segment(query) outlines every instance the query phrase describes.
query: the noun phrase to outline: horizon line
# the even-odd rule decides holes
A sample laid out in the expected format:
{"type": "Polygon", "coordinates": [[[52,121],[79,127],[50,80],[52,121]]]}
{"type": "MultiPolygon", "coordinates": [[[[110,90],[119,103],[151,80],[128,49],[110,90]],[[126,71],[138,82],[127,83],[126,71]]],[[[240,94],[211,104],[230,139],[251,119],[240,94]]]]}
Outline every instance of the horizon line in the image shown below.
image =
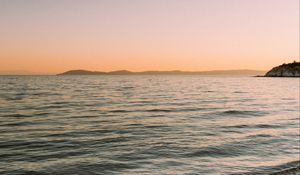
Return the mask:
{"type": "Polygon", "coordinates": [[[195,71],[172,69],[174,70],[151,70],[133,71],[125,69],[120,69],[109,71],[94,70],[84,69],[71,69],[61,72],[39,72],[23,70],[7,70],[1,71],[0,69],[0,75],[56,75],[61,74],[72,71],[84,71],[98,73],[110,73],[119,72],[136,73],[158,72],[172,72],[191,73],[203,73],[208,72],[227,71],[250,71],[263,72],[267,72],[267,70],[248,69],[222,69],[204,70],[199,70],[195,71]]]}

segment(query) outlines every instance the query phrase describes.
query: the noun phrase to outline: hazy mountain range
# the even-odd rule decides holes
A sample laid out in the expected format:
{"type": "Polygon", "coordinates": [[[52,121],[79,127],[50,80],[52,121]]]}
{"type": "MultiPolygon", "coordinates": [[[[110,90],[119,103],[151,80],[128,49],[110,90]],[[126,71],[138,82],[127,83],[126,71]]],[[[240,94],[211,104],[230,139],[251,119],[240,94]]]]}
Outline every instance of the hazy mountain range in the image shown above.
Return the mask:
{"type": "Polygon", "coordinates": [[[223,70],[203,71],[182,71],[178,70],[168,71],[147,71],[137,72],[133,72],[126,70],[122,70],[107,72],[96,71],[82,70],[73,70],[67,71],[63,73],[57,74],[60,75],[197,75],[195,74],[204,75],[264,75],[266,71],[253,70],[249,70],[245,69],[246,70],[223,70]]]}

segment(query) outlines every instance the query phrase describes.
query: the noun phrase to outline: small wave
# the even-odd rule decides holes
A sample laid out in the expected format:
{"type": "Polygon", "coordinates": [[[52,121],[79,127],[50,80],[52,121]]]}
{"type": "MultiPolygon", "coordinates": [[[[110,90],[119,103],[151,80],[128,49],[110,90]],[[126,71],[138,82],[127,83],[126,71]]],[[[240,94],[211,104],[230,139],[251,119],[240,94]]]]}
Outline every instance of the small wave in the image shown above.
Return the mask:
{"type": "Polygon", "coordinates": [[[255,170],[251,172],[238,173],[230,174],[233,175],[299,175],[300,173],[300,161],[291,161],[293,162],[288,162],[288,163],[276,166],[268,167],[260,167],[255,170]]]}
{"type": "Polygon", "coordinates": [[[282,128],[283,126],[276,125],[266,124],[257,124],[259,125],[254,125],[255,128],[282,128]]]}
{"type": "Polygon", "coordinates": [[[6,117],[19,118],[23,118],[30,117],[30,115],[20,114],[8,114],[10,115],[5,115],[2,117],[6,117]]]}
{"type": "Polygon", "coordinates": [[[218,147],[213,147],[209,148],[204,148],[200,150],[190,154],[188,154],[188,157],[192,156],[193,157],[229,157],[236,156],[240,155],[240,152],[233,148],[229,149],[226,149],[218,147]]]}
{"type": "Polygon", "coordinates": [[[104,138],[98,141],[101,143],[106,144],[117,143],[128,142],[130,140],[129,137],[116,137],[112,138],[104,138]]]}
{"type": "Polygon", "coordinates": [[[228,110],[226,111],[225,111],[218,113],[219,115],[226,116],[262,116],[267,114],[266,112],[260,111],[255,111],[239,110],[228,110]]]}
{"type": "Polygon", "coordinates": [[[272,129],[277,128],[282,128],[283,126],[271,124],[258,124],[250,125],[246,125],[242,124],[244,125],[237,125],[223,126],[223,128],[230,128],[228,129],[235,128],[239,129],[250,128],[263,128],[265,129],[270,128],[274,128],[272,129]]]}
{"type": "Polygon", "coordinates": [[[0,126],[16,127],[21,126],[32,125],[36,124],[34,122],[30,122],[20,121],[21,122],[18,121],[16,122],[12,122],[0,124],[0,126]]]}
{"type": "Polygon", "coordinates": [[[235,91],[232,93],[242,94],[240,93],[245,93],[247,92],[239,91],[235,91]]]}
{"type": "Polygon", "coordinates": [[[296,167],[295,167],[282,170],[282,171],[270,174],[271,175],[299,175],[300,173],[300,166],[296,167]]]}
{"type": "Polygon", "coordinates": [[[185,156],[192,157],[233,157],[242,155],[247,153],[247,151],[245,150],[252,151],[245,145],[244,145],[236,143],[231,143],[233,144],[226,144],[222,145],[205,147],[191,153],[189,153],[185,156]]]}
{"type": "Polygon", "coordinates": [[[209,108],[168,108],[166,109],[154,109],[146,110],[146,112],[189,112],[200,111],[208,109],[211,109],[209,108]]]}
{"type": "Polygon", "coordinates": [[[83,164],[83,163],[71,165],[69,166],[59,166],[56,168],[51,168],[50,171],[53,170],[58,172],[51,172],[51,174],[78,174],[79,171],[79,174],[114,174],[111,172],[119,172],[123,170],[127,170],[137,168],[137,166],[136,164],[124,163],[115,161],[113,162],[106,162],[102,161],[104,162],[94,163],[87,163],[83,164]],[[78,172],[76,173],[71,173],[69,172],[74,172],[74,170],[78,172]]]}
{"type": "Polygon", "coordinates": [[[249,138],[253,139],[256,138],[271,138],[272,136],[273,135],[265,134],[255,134],[257,135],[253,135],[246,137],[249,138]]]}
{"type": "Polygon", "coordinates": [[[94,152],[90,151],[89,151],[81,149],[79,150],[66,150],[55,153],[50,154],[46,155],[39,155],[30,157],[31,160],[32,158],[32,161],[46,160],[49,159],[65,159],[67,158],[80,156],[92,153],[94,152]]]}
{"type": "Polygon", "coordinates": [[[173,112],[173,110],[169,109],[149,109],[151,110],[146,110],[146,112],[173,112]]]}
{"type": "Polygon", "coordinates": [[[4,141],[0,142],[0,148],[9,148],[14,149],[12,148],[18,149],[26,147],[38,147],[49,146],[49,143],[44,141],[34,141],[18,140],[12,140],[10,141],[4,141]]]}
{"type": "Polygon", "coordinates": [[[68,102],[64,101],[58,101],[56,102],[52,102],[51,104],[59,105],[68,104],[68,102]]]}
{"type": "Polygon", "coordinates": [[[50,175],[50,173],[45,173],[37,171],[33,171],[19,170],[15,170],[13,171],[0,171],[0,173],[6,174],[21,175],[50,175]]]}
{"type": "Polygon", "coordinates": [[[45,110],[58,109],[67,107],[67,105],[61,105],[53,104],[49,104],[51,105],[43,106],[42,106],[36,109],[42,110],[45,110]]]}
{"type": "Polygon", "coordinates": [[[216,91],[206,90],[208,91],[202,91],[208,93],[212,93],[216,91]]]}
{"type": "Polygon", "coordinates": [[[163,113],[180,112],[189,112],[205,110],[210,109],[212,108],[156,108],[154,109],[137,110],[125,110],[123,109],[111,110],[108,112],[115,113],[125,113],[140,112],[157,113],[163,113]]]}
{"type": "Polygon", "coordinates": [[[121,110],[111,110],[108,112],[115,113],[124,113],[135,112],[133,111],[127,110],[123,110],[119,109],[121,110]]]}
{"type": "Polygon", "coordinates": [[[71,116],[67,118],[85,118],[83,119],[92,118],[96,118],[100,116],[101,115],[79,115],[75,116],[71,116]]]}
{"type": "Polygon", "coordinates": [[[273,172],[269,175],[299,175],[300,173],[300,161],[298,160],[299,161],[295,161],[289,162],[285,164],[277,166],[271,167],[272,168],[274,172],[273,172]]]}
{"type": "Polygon", "coordinates": [[[146,125],[143,127],[147,128],[156,130],[154,129],[158,129],[160,130],[163,129],[166,133],[167,130],[165,129],[169,129],[172,127],[165,125],[146,125]]]}

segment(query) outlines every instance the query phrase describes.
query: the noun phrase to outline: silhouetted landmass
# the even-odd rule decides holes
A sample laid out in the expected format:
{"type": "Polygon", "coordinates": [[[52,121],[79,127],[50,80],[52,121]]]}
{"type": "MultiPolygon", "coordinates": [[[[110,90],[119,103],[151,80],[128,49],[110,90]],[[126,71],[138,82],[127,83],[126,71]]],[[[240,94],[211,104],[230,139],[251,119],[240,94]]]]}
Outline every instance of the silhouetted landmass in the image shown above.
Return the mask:
{"type": "Polygon", "coordinates": [[[57,75],[259,75],[257,74],[264,75],[266,71],[248,70],[224,70],[206,71],[181,71],[177,70],[169,71],[149,71],[137,72],[133,72],[125,70],[121,70],[109,72],[92,71],[84,70],[71,70],[57,75]]]}
{"type": "Polygon", "coordinates": [[[61,74],[57,74],[60,75],[103,75],[108,73],[105,72],[95,71],[79,70],[72,70],[65,72],[61,74]]]}
{"type": "Polygon", "coordinates": [[[126,70],[117,70],[119,71],[114,71],[106,73],[106,74],[117,75],[125,75],[132,74],[134,73],[126,70]]]}
{"type": "Polygon", "coordinates": [[[267,77],[300,77],[300,62],[296,62],[294,61],[293,63],[283,64],[279,66],[273,68],[264,75],[267,77]]]}

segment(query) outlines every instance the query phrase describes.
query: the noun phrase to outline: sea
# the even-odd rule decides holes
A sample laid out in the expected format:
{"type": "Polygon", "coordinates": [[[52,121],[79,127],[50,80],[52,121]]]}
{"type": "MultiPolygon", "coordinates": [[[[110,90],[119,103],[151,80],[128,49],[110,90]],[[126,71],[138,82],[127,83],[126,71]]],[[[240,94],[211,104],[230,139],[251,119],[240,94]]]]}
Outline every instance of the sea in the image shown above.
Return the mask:
{"type": "Polygon", "coordinates": [[[164,75],[112,75],[78,76],[53,76],[0,76],[0,174],[9,175],[138,175],[218,175],[223,174],[234,175],[245,174],[249,175],[272,174],[300,174],[300,98],[300,78],[276,78],[241,76],[164,75]]]}

